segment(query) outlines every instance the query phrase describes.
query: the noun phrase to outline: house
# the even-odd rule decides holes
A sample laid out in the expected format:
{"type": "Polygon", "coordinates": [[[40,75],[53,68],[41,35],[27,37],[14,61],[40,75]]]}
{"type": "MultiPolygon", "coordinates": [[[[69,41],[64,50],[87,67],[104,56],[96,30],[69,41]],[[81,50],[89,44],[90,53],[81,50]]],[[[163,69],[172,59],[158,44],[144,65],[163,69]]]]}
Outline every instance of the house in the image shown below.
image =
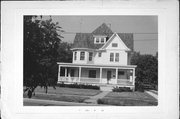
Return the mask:
{"type": "Polygon", "coordinates": [[[73,58],[72,63],[65,63],[59,62],[57,63],[59,67],[58,74],[58,83],[78,83],[98,85],[101,87],[111,87],[111,90],[113,86],[124,87],[130,87],[133,91],[135,87],[135,65],[131,65],[130,62],[131,57],[133,50],[133,34],[131,33],[118,33],[112,32],[112,31],[104,22],[102,25],[97,28],[91,33],[76,33],[76,34],[73,45],[71,50],[73,51],[73,58]]]}

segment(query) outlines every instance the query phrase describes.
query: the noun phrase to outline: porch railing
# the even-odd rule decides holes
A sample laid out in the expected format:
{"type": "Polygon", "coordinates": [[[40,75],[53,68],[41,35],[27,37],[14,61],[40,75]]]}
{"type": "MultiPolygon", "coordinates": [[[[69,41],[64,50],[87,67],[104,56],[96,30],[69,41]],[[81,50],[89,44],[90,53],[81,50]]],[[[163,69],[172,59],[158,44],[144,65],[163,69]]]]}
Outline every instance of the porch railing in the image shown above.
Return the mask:
{"type": "Polygon", "coordinates": [[[100,83],[100,78],[92,78],[84,77],[80,77],[80,79],[79,81],[79,77],[62,77],[62,75],[58,81],[69,82],[71,83],[75,82],[88,83],[100,83]]]}
{"type": "MultiPolygon", "coordinates": [[[[67,77],[61,76],[59,80],[57,81],[60,82],[62,81],[63,82],[75,83],[75,82],[79,83],[77,82],[82,83],[87,83],[96,84],[100,83],[100,78],[92,78],[84,77],[80,77],[80,79],[79,81],[79,77],[67,77]]],[[[133,82],[129,81],[131,80],[125,79],[117,79],[117,84],[120,85],[133,85],[133,82]]]]}

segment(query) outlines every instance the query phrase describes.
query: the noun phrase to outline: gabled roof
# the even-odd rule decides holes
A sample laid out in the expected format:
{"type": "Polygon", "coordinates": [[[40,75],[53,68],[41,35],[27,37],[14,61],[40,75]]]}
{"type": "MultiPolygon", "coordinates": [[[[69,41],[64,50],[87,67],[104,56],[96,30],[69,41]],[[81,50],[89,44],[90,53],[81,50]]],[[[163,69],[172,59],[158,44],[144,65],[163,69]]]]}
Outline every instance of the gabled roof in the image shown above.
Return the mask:
{"type": "MultiPolygon", "coordinates": [[[[91,33],[76,33],[76,34],[72,48],[82,48],[97,49],[101,48],[104,44],[94,44],[94,37],[92,36],[97,35],[104,35],[102,36],[106,35],[108,37],[106,38],[110,38],[113,34],[112,30],[104,23],[102,25],[97,28],[91,33]]],[[[133,50],[134,43],[133,38],[133,34],[131,33],[117,33],[118,35],[129,49],[133,50]]],[[[106,39],[108,40],[110,39],[106,39]]]]}

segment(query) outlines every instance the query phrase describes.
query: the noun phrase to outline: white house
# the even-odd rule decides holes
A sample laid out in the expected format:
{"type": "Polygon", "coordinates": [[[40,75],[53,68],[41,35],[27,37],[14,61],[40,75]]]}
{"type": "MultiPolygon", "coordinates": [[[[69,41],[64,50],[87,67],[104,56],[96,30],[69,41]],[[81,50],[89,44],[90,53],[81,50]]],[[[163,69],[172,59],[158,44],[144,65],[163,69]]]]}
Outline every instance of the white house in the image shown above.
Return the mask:
{"type": "Polygon", "coordinates": [[[118,33],[112,32],[112,30],[104,23],[96,29],[91,33],[78,33],[76,34],[72,48],[73,54],[73,62],[71,63],[65,63],[59,62],[57,63],[59,67],[58,76],[58,83],[78,83],[98,85],[101,87],[112,87],[116,86],[121,87],[129,87],[134,90],[135,86],[135,65],[131,65],[130,63],[131,55],[133,51],[133,34],[129,33],[118,33]]]}

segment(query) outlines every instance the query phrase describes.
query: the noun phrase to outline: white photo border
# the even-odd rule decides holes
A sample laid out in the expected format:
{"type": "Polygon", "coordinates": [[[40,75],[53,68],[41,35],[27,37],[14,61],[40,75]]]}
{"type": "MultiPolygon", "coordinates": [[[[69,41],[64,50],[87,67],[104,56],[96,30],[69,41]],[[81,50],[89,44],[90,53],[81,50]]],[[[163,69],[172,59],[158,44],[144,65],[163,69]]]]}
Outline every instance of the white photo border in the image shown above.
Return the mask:
{"type": "Polygon", "coordinates": [[[28,2],[28,4],[24,2],[7,2],[1,3],[5,5],[2,9],[2,16],[4,17],[2,21],[2,90],[2,115],[6,116],[8,115],[13,117],[32,118],[40,118],[37,115],[43,116],[41,118],[64,117],[80,118],[79,116],[80,114],[87,118],[99,117],[100,118],[115,118],[119,117],[130,118],[150,118],[154,117],[158,118],[166,118],[170,117],[170,111],[172,116],[177,116],[177,111],[173,110],[178,104],[178,99],[176,95],[170,93],[178,91],[178,87],[176,79],[178,79],[177,71],[178,67],[178,54],[175,48],[179,49],[177,45],[178,43],[178,38],[175,23],[177,26],[176,20],[174,20],[170,17],[176,18],[176,16],[172,14],[173,10],[177,12],[174,6],[176,6],[176,2],[165,3],[153,2],[146,3],[140,2],[100,2],[102,1],[96,2],[44,2],[28,2]],[[23,15],[68,15],[113,15],[154,16],[158,16],[158,106],[23,106],[23,15]],[[168,23],[170,22],[175,22],[170,25],[168,23]],[[32,115],[32,117],[27,117],[27,115],[32,115]],[[173,77],[171,81],[168,80],[173,77]],[[172,62],[172,65],[168,64],[172,62]],[[11,35],[7,34],[11,33],[11,35]],[[170,71],[174,71],[170,73],[170,71]],[[39,6],[37,5],[42,4],[39,6]]]}

